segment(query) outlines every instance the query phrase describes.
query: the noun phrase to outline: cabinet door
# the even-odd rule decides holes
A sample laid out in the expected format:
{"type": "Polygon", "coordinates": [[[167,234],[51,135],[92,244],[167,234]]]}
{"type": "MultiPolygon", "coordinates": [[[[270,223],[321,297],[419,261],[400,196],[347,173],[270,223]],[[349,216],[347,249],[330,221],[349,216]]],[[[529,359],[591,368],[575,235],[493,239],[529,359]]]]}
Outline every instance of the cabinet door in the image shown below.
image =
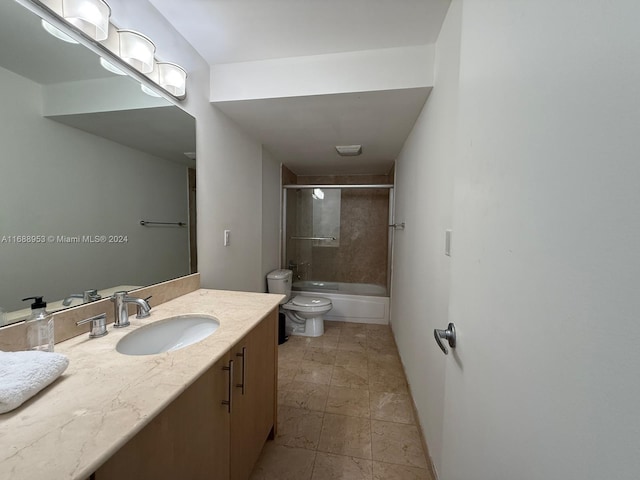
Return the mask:
{"type": "Polygon", "coordinates": [[[230,351],[235,367],[235,385],[231,417],[230,454],[230,479],[235,480],[248,480],[265,442],[271,433],[275,432],[276,420],[276,391],[277,379],[276,375],[277,349],[277,310],[274,310],[230,351]]]}
{"type": "Polygon", "coordinates": [[[228,398],[229,372],[222,369],[228,365],[229,359],[228,353],[203,375],[116,453],[101,467],[95,473],[95,480],[111,480],[134,479],[138,480],[170,478],[187,478],[191,480],[227,480],[229,476],[229,415],[227,408],[222,402],[228,398]]]}

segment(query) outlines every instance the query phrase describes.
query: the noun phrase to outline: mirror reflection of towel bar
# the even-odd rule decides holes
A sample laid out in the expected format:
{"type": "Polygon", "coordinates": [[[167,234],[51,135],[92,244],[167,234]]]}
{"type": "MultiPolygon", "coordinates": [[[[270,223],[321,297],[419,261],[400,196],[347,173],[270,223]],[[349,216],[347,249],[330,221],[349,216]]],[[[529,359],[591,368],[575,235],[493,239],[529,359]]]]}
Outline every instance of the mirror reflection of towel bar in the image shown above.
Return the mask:
{"type": "Polygon", "coordinates": [[[311,237],[297,236],[293,236],[289,239],[296,240],[336,240],[336,237],[311,237]]]}
{"type": "Polygon", "coordinates": [[[157,222],[140,220],[140,225],[144,226],[155,225],[173,225],[181,227],[188,225],[184,222],[157,222]]]}

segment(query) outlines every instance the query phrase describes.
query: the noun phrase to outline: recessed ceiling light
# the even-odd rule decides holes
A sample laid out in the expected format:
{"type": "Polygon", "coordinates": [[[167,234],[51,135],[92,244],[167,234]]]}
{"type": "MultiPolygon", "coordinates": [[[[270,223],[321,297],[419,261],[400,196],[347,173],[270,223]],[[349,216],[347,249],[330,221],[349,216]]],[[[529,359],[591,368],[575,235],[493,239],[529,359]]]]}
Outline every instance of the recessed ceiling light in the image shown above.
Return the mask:
{"type": "Polygon", "coordinates": [[[335,147],[337,151],[340,156],[357,156],[361,154],[362,152],[362,146],[360,145],[347,145],[343,146],[337,146],[335,147]]]}

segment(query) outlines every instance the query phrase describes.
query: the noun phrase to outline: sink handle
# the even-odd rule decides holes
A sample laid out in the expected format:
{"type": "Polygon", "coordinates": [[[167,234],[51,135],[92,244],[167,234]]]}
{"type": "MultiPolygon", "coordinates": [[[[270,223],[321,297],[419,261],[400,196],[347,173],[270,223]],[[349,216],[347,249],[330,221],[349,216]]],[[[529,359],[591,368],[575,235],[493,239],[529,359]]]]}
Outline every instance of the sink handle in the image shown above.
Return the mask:
{"type": "Polygon", "coordinates": [[[77,322],[76,323],[77,326],[83,325],[87,323],[91,322],[91,329],[89,335],[90,338],[98,338],[107,335],[108,333],[106,325],[106,312],[77,322]]]}

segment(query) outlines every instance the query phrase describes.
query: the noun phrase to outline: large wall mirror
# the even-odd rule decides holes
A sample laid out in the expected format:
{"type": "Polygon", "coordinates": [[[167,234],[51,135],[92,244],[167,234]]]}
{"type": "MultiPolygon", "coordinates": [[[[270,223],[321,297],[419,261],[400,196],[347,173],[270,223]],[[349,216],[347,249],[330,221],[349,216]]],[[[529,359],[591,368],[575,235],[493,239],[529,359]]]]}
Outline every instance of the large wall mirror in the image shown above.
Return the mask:
{"type": "Polygon", "coordinates": [[[144,286],[191,273],[189,227],[174,225],[141,225],[140,220],[188,224],[190,212],[189,170],[195,167],[195,119],[165,99],[144,94],[140,84],[131,78],[113,74],[102,68],[96,55],[81,45],[62,42],[42,29],[40,18],[16,2],[3,0],[0,4],[0,290],[0,326],[24,319],[29,307],[21,298],[42,294],[52,310],[84,303],[83,293],[95,289],[104,297],[115,290],[144,286]]]}

